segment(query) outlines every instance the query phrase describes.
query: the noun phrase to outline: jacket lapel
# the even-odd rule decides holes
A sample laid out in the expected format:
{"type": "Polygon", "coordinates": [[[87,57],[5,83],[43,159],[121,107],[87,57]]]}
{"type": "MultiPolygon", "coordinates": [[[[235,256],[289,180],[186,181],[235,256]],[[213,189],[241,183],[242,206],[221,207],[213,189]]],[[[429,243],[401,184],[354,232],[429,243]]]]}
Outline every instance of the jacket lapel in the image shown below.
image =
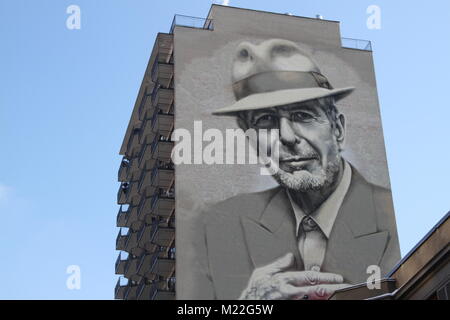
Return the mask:
{"type": "MultiPolygon", "coordinates": [[[[365,282],[368,276],[366,270],[369,265],[378,265],[385,250],[389,235],[387,231],[377,231],[376,210],[373,197],[372,187],[353,167],[352,182],[342,204],[327,243],[327,250],[322,268],[322,272],[334,272],[342,275],[347,283],[356,283],[365,282]]],[[[258,220],[247,217],[241,217],[241,221],[248,251],[254,268],[260,267],[269,264],[289,252],[293,253],[295,257],[294,270],[304,270],[304,264],[299,254],[295,229],[295,217],[285,190],[280,187],[278,192],[270,200],[258,220]]]]}
{"type": "Polygon", "coordinates": [[[258,221],[247,217],[242,217],[241,221],[243,228],[248,251],[254,268],[260,267],[271,263],[281,257],[290,252],[294,254],[295,258],[295,264],[292,269],[303,269],[303,263],[298,252],[295,228],[295,218],[284,188],[279,188],[278,192],[272,197],[263,211],[258,221]]]}
{"type": "Polygon", "coordinates": [[[343,203],[340,209],[328,241],[327,250],[322,270],[341,274],[347,283],[356,283],[365,282],[369,275],[366,272],[368,266],[373,265],[378,265],[386,246],[389,235],[387,231],[378,232],[377,228],[376,213],[372,188],[353,167],[352,181],[343,203]]]}

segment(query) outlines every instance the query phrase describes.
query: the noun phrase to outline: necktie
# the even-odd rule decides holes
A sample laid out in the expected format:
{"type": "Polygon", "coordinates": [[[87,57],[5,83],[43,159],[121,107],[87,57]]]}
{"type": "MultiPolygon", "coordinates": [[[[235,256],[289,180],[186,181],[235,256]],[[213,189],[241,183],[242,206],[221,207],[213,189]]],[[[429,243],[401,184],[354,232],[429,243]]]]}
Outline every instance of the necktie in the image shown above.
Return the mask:
{"type": "Polygon", "coordinates": [[[326,248],[327,240],[325,236],[316,223],[311,217],[307,216],[303,218],[301,223],[302,233],[302,237],[299,243],[299,249],[301,254],[304,261],[305,270],[320,271],[324,259],[326,248]]]}

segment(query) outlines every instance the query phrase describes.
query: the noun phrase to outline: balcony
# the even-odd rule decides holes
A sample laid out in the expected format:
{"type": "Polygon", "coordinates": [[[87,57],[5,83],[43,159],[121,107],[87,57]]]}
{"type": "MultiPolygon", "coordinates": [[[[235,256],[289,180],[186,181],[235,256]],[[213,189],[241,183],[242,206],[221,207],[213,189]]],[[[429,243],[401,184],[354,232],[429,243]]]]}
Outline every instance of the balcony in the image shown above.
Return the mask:
{"type": "MultiPolygon", "coordinates": [[[[143,247],[147,253],[153,253],[159,251],[161,247],[168,247],[168,245],[162,246],[163,244],[170,243],[170,241],[158,241],[158,233],[161,232],[161,228],[173,228],[174,224],[170,223],[166,223],[164,218],[159,216],[155,217],[156,216],[146,216],[146,220],[150,221],[146,223],[152,226],[150,235],[148,239],[145,239],[145,243],[143,243],[143,247]]],[[[142,243],[139,244],[142,246],[142,243]]]]}
{"type": "Polygon", "coordinates": [[[122,228],[120,228],[119,232],[116,238],[116,250],[120,250],[124,251],[126,246],[125,246],[128,236],[130,232],[130,228],[128,231],[126,235],[122,234],[122,228]]]}
{"type": "Polygon", "coordinates": [[[173,284],[169,284],[168,280],[164,281],[155,281],[152,285],[150,290],[149,291],[149,295],[146,297],[141,298],[141,299],[158,300],[174,300],[175,298],[175,285],[173,284]]]}
{"type": "Polygon", "coordinates": [[[169,162],[171,159],[171,154],[174,144],[171,140],[163,136],[156,136],[152,143],[151,148],[151,158],[155,160],[160,160],[164,162],[169,162]]]}
{"type": "Polygon", "coordinates": [[[149,272],[157,276],[160,276],[166,278],[173,274],[175,270],[175,259],[166,255],[160,256],[156,254],[154,254],[150,263],[150,267],[149,272]]]}
{"type": "Polygon", "coordinates": [[[138,182],[138,192],[141,196],[146,197],[151,197],[154,193],[156,188],[160,187],[168,189],[174,182],[174,166],[170,163],[166,163],[162,161],[158,161],[147,159],[148,166],[144,166],[141,172],[141,175],[138,182]],[[153,170],[145,170],[152,165],[153,165],[153,170]]]}
{"type": "Polygon", "coordinates": [[[139,179],[138,186],[138,191],[141,196],[141,200],[142,202],[142,197],[150,197],[154,191],[150,189],[152,189],[150,184],[150,180],[152,172],[151,170],[147,170],[143,169],[141,172],[141,175],[139,179]]]}
{"type": "Polygon", "coordinates": [[[131,257],[133,256],[129,255],[127,262],[123,271],[125,271],[123,273],[126,278],[131,279],[133,278],[136,279],[136,274],[137,268],[140,258],[136,257],[131,257]]]}
{"type": "Polygon", "coordinates": [[[133,206],[135,206],[139,204],[140,196],[138,190],[138,181],[134,182],[131,182],[131,186],[129,194],[129,201],[128,203],[133,206]]]}
{"type": "Polygon", "coordinates": [[[174,144],[170,139],[164,136],[160,135],[155,135],[153,140],[150,144],[146,144],[142,147],[138,160],[140,169],[152,169],[157,159],[165,162],[169,162],[171,159],[171,154],[174,144]]]}
{"type": "Polygon", "coordinates": [[[127,222],[129,215],[131,211],[131,207],[129,206],[125,209],[124,210],[123,205],[121,205],[118,212],[116,222],[117,227],[130,227],[128,226],[127,226],[127,222]]]}
{"type": "Polygon", "coordinates": [[[138,154],[140,145],[139,144],[140,125],[136,128],[134,128],[130,135],[127,145],[127,149],[126,154],[128,158],[130,158],[134,157],[138,154]]]}
{"type": "Polygon", "coordinates": [[[139,284],[137,291],[137,300],[149,300],[150,294],[153,284],[144,280],[139,284]]]}
{"type": "Polygon", "coordinates": [[[160,216],[164,218],[167,218],[171,216],[175,209],[174,190],[166,191],[163,189],[158,189],[158,192],[152,197],[151,211],[153,215],[160,216]]]}
{"type": "Polygon", "coordinates": [[[120,227],[126,227],[135,230],[139,229],[140,225],[139,220],[138,222],[137,216],[138,206],[129,206],[128,209],[123,211],[122,208],[119,211],[117,219],[117,226],[120,227]]]}
{"type": "Polygon", "coordinates": [[[155,188],[162,189],[160,188],[166,189],[170,189],[174,182],[174,165],[171,163],[165,163],[160,160],[151,172],[151,177],[150,181],[151,185],[155,188]]]}
{"type": "Polygon", "coordinates": [[[123,157],[119,168],[118,175],[118,181],[120,182],[124,182],[128,181],[128,177],[130,166],[130,161],[125,157],[123,157]]]}
{"type": "Polygon", "coordinates": [[[170,291],[158,289],[156,289],[156,290],[152,292],[152,297],[151,295],[150,300],[175,300],[175,291],[170,291]]]}
{"type": "Polygon", "coordinates": [[[139,247],[144,248],[145,248],[145,244],[150,241],[152,233],[152,228],[153,230],[154,226],[150,224],[143,224],[143,226],[139,232],[137,242],[139,247]]]}
{"type": "Polygon", "coordinates": [[[137,300],[171,300],[175,299],[175,280],[174,282],[175,277],[172,277],[166,280],[141,281],[137,288],[137,300]]]}
{"type": "Polygon", "coordinates": [[[166,113],[158,107],[155,109],[151,124],[151,129],[152,131],[157,133],[166,137],[169,137],[174,127],[174,117],[173,113],[166,113]]]}
{"type": "Polygon", "coordinates": [[[124,296],[123,299],[126,300],[135,300],[137,296],[137,292],[138,286],[135,282],[131,281],[129,281],[129,283],[126,287],[124,292],[124,296]]]}
{"type": "Polygon", "coordinates": [[[168,63],[172,60],[173,54],[174,43],[173,42],[173,35],[169,34],[159,33],[157,39],[157,51],[156,56],[157,54],[157,60],[162,63],[168,63]]]}
{"type": "Polygon", "coordinates": [[[152,106],[152,102],[151,97],[154,87],[153,83],[152,85],[147,86],[141,100],[138,111],[138,116],[141,121],[147,118],[148,116],[148,111],[152,106]]]}
{"type": "Polygon", "coordinates": [[[128,196],[129,192],[130,184],[127,182],[123,182],[120,186],[118,191],[117,198],[117,203],[121,205],[127,203],[128,196]]]}
{"type": "Polygon", "coordinates": [[[119,249],[128,252],[130,252],[137,247],[137,238],[138,232],[133,232],[130,228],[126,239],[125,241],[124,248],[125,249],[119,249]]]}
{"type": "Polygon", "coordinates": [[[138,183],[136,182],[125,182],[120,185],[118,192],[117,199],[117,203],[121,205],[125,204],[136,205],[137,205],[137,201],[139,200],[138,187],[138,183]]]}
{"type": "Polygon", "coordinates": [[[142,124],[140,130],[140,132],[139,141],[141,145],[151,143],[151,141],[153,141],[155,134],[155,133],[152,129],[152,118],[155,107],[148,111],[151,118],[142,120],[142,124]]]}
{"type": "Polygon", "coordinates": [[[146,215],[152,214],[151,213],[151,209],[152,201],[153,197],[143,197],[145,196],[141,197],[141,200],[138,207],[137,214],[138,219],[144,221],[146,220],[146,215]]]}
{"type": "Polygon", "coordinates": [[[120,252],[117,258],[115,265],[115,274],[123,274],[125,273],[125,269],[128,261],[128,259],[122,259],[122,252],[120,252]]]}
{"type": "Polygon", "coordinates": [[[139,166],[138,157],[136,156],[137,157],[133,157],[130,161],[129,180],[127,181],[131,181],[133,182],[138,180],[140,172],[139,171],[139,166]]]}
{"type": "Polygon", "coordinates": [[[174,65],[170,63],[162,63],[156,60],[152,67],[151,74],[151,78],[154,83],[158,83],[162,88],[169,88],[172,83],[172,81],[174,73],[174,65]]]}
{"type": "Polygon", "coordinates": [[[151,143],[146,143],[142,145],[142,148],[139,154],[138,161],[139,169],[142,170],[148,170],[153,167],[155,161],[152,158],[152,148],[153,142],[157,136],[155,134],[153,141],[149,142],[151,143]]]}
{"type": "Polygon", "coordinates": [[[150,242],[155,245],[165,247],[169,247],[172,243],[175,238],[175,229],[172,227],[164,227],[156,225],[151,237],[150,242]]]}
{"type": "Polygon", "coordinates": [[[115,289],[115,299],[124,299],[126,289],[128,285],[128,280],[127,280],[123,277],[119,277],[116,284],[115,289]]]}
{"type": "Polygon", "coordinates": [[[174,98],[174,90],[170,88],[164,88],[159,86],[155,86],[151,96],[151,100],[153,107],[157,108],[163,112],[165,113],[169,113],[173,108],[174,98]]]}
{"type": "Polygon", "coordinates": [[[149,272],[153,259],[153,254],[143,254],[140,258],[137,269],[137,274],[147,279],[152,279],[155,277],[149,272]]]}
{"type": "MultiPolygon", "coordinates": [[[[149,241],[145,243],[145,247],[146,251],[153,254],[154,253],[158,252],[160,248],[160,246],[159,246],[153,242],[152,243],[152,239],[154,239],[155,234],[158,228],[158,222],[154,222],[153,223],[153,228],[152,228],[149,241]]],[[[154,221],[154,217],[153,220],[154,221]]]]}

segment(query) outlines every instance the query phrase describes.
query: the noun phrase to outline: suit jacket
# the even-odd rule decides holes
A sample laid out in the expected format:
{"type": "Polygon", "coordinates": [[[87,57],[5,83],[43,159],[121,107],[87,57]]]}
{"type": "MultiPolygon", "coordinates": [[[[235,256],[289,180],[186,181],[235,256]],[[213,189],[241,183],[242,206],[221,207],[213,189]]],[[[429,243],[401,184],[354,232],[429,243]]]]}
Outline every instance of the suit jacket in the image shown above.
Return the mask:
{"type": "MultiPolygon", "coordinates": [[[[188,299],[237,299],[247,284],[251,274],[255,268],[269,264],[289,252],[295,255],[295,265],[293,270],[304,270],[303,262],[298,251],[296,233],[296,225],[294,213],[285,189],[280,186],[266,191],[248,194],[242,194],[218,203],[205,212],[195,248],[197,255],[196,260],[198,264],[194,271],[193,284],[188,299]]],[[[348,191],[340,208],[327,243],[327,248],[321,271],[341,274],[347,283],[353,284],[366,282],[369,275],[366,272],[369,265],[379,265],[383,276],[393,268],[400,258],[400,253],[392,200],[390,191],[369,183],[352,167],[352,179],[348,191]]]]}

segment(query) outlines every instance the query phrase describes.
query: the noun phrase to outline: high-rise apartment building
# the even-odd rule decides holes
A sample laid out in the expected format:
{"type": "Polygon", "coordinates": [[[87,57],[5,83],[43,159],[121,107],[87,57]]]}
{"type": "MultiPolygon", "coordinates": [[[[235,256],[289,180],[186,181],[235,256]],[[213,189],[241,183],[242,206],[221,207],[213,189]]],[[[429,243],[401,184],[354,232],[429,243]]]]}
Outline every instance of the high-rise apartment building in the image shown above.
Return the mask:
{"type": "Polygon", "coordinates": [[[175,285],[178,298],[235,299],[242,292],[253,269],[268,263],[292,249],[299,268],[307,269],[306,265],[341,274],[356,283],[363,281],[367,265],[380,264],[384,276],[400,258],[378,102],[371,44],[367,41],[341,38],[338,22],[326,20],[213,5],[206,19],[175,15],[169,33],[158,33],[132,113],[120,152],[123,157],[118,174],[120,185],[117,198],[120,207],[117,217],[118,234],[115,248],[120,251],[114,271],[120,276],[115,289],[115,299],[175,299],[175,285]],[[248,200],[260,191],[279,187],[273,178],[259,175],[260,167],[255,164],[227,165],[218,158],[227,152],[228,141],[212,148],[212,141],[218,142],[226,130],[237,128],[235,114],[253,109],[275,108],[314,100],[330,96],[337,102],[335,108],[347,116],[341,123],[348,126],[346,147],[341,163],[345,162],[347,187],[340,187],[341,199],[328,204],[326,209],[336,217],[335,227],[320,261],[301,256],[295,240],[292,206],[283,189],[276,196],[266,193],[256,201],[248,200]],[[188,134],[194,150],[182,151],[195,163],[177,163],[176,170],[171,157],[173,147],[172,132],[179,129],[188,134]],[[216,212],[221,210],[218,221],[204,225],[200,220],[210,204],[216,212]],[[283,233],[275,234],[277,222],[286,217],[283,233]],[[265,213],[269,207],[277,215],[258,221],[265,213]],[[208,162],[202,161],[207,148],[210,152],[208,162]],[[177,211],[177,242],[175,246],[175,219],[177,211]],[[202,145],[209,142],[210,146],[202,151],[202,145]],[[179,250],[175,266],[175,247],[179,250]],[[213,206],[224,200],[226,205],[213,206]],[[245,215],[252,213],[250,221],[245,215]]]}
{"type": "Polygon", "coordinates": [[[175,182],[174,167],[170,158],[173,145],[170,137],[174,127],[174,76],[173,53],[173,34],[159,33],[157,37],[139,92],[120,152],[123,157],[118,174],[118,179],[121,183],[116,200],[120,206],[117,216],[117,225],[120,229],[116,241],[116,249],[121,251],[116,261],[115,272],[124,276],[118,280],[115,290],[115,299],[174,299],[175,277],[175,182]]]}

